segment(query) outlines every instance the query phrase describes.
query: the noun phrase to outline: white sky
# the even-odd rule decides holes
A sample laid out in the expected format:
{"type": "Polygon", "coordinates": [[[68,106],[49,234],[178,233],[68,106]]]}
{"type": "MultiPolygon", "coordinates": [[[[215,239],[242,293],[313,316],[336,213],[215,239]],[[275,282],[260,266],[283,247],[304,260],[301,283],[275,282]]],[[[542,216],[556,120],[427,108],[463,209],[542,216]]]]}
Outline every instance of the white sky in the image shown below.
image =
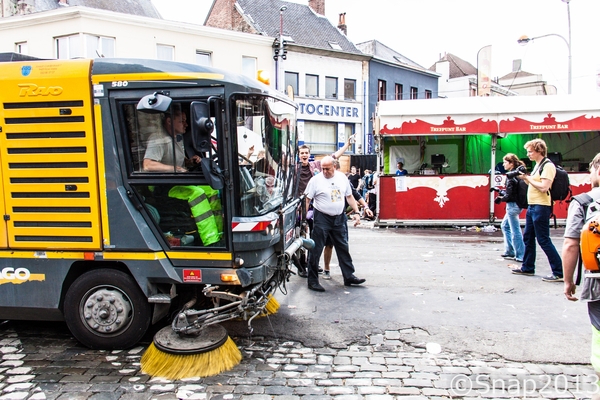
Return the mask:
{"type": "MultiPolygon", "coordinates": [[[[424,67],[429,68],[447,51],[477,66],[477,53],[483,46],[492,45],[492,77],[501,77],[511,72],[513,59],[522,59],[522,70],[536,74],[543,74],[543,79],[556,86],[560,95],[568,92],[568,46],[560,37],[552,36],[538,39],[525,46],[517,45],[517,39],[523,35],[534,37],[549,34],[559,34],[568,41],[568,21],[567,4],[560,0],[325,0],[326,15],[336,27],[339,14],[345,12],[349,39],[355,43],[376,39],[424,67]]],[[[596,76],[600,68],[600,0],[570,0],[573,94],[593,93],[597,91],[596,76]]],[[[165,19],[202,24],[213,0],[151,0],[165,19]]],[[[297,0],[296,3],[307,4],[307,0],[297,0]]]]}

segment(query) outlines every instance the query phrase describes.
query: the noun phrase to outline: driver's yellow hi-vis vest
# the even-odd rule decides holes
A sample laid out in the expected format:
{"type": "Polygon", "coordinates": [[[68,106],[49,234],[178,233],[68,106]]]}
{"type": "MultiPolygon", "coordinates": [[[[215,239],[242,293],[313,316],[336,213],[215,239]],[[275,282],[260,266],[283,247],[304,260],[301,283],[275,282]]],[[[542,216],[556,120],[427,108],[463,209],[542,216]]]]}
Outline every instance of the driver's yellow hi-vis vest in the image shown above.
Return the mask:
{"type": "Polygon", "coordinates": [[[218,242],[220,240],[222,228],[222,217],[220,222],[221,230],[219,228],[214,214],[204,189],[199,186],[175,186],[169,190],[168,196],[187,201],[190,207],[191,212],[196,224],[201,240],[205,246],[218,242]]]}

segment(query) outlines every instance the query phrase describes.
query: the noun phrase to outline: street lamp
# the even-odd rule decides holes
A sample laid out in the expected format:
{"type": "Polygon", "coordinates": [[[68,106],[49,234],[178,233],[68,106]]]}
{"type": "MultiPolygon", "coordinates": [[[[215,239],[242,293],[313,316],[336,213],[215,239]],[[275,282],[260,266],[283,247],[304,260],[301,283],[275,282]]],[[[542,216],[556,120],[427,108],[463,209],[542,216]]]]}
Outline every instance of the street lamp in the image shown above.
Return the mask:
{"type": "Polygon", "coordinates": [[[274,58],[276,62],[276,89],[281,90],[282,70],[281,72],[282,63],[280,63],[279,58],[285,61],[286,57],[287,49],[285,49],[283,37],[283,12],[288,8],[285,5],[280,8],[280,25],[279,36],[277,40],[276,38],[273,45],[274,49],[274,58]]]}
{"type": "Polygon", "coordinates": [[[568,24],[568,34],[569,38],[568,40],[561,35],[553,33],[530,38],[525,35],[521,36],[518,40],[518,44],[524,45],[536,39],[542,38],[550,36],[556,36],[560,38],[564,41],[567,46],[568,50],[568,94],[572,94],[572,65],[571,42],[571,30],[570,7],[570,0],[560,0],[567,4],[568,24]]]}

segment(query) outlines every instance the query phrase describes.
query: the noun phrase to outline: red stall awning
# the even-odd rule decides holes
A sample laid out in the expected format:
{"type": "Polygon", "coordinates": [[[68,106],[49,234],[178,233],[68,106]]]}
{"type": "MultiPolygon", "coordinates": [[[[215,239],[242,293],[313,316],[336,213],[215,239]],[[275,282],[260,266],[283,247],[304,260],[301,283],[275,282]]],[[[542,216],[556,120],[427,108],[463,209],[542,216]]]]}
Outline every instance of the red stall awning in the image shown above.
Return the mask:
{"type": "Polygon", "coordinates": [[[600,95],[579,96],[546,96],[474,97],[450,99],[435,99],[404,101],[379,101],[377,113],[380,134],[390,136],[493,134],[526,133],[599,131],[600,131],[600,95]]]}

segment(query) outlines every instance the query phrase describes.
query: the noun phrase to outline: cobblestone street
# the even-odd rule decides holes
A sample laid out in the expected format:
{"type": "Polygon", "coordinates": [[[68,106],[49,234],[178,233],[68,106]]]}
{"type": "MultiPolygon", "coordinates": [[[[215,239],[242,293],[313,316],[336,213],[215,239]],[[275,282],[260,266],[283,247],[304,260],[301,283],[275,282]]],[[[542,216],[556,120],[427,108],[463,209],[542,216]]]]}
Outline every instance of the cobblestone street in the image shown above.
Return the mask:
{"type": "Polygon", "coordinates": [[[230,371],[214,377],[172,382],[141,375],[139,362],[144,350],[142,346],[126,351],[107,352],[89,350],[78,345],[61,324],[4,323],[1,331],[0,350],[3,360],[0,366],[2,399],[207,399],[293,400],[303,398],[311,399],[368,400],[461,398],[588,398],[597,388],[594,383],[596,378],[590,366],[509,362],[500,358],[491,358],[472,353],[462,354],[447,353],[434,343],[429,343],[427,333],[416,328],[376,333],[358,343],[342,348],[307,348],[296,342],[258,338],[236,340],[245,355],[242,363],[230,371]],[[416,336],[423,345],[409,346],[403,341],[409,339],[414,343],[416,336]]]}

